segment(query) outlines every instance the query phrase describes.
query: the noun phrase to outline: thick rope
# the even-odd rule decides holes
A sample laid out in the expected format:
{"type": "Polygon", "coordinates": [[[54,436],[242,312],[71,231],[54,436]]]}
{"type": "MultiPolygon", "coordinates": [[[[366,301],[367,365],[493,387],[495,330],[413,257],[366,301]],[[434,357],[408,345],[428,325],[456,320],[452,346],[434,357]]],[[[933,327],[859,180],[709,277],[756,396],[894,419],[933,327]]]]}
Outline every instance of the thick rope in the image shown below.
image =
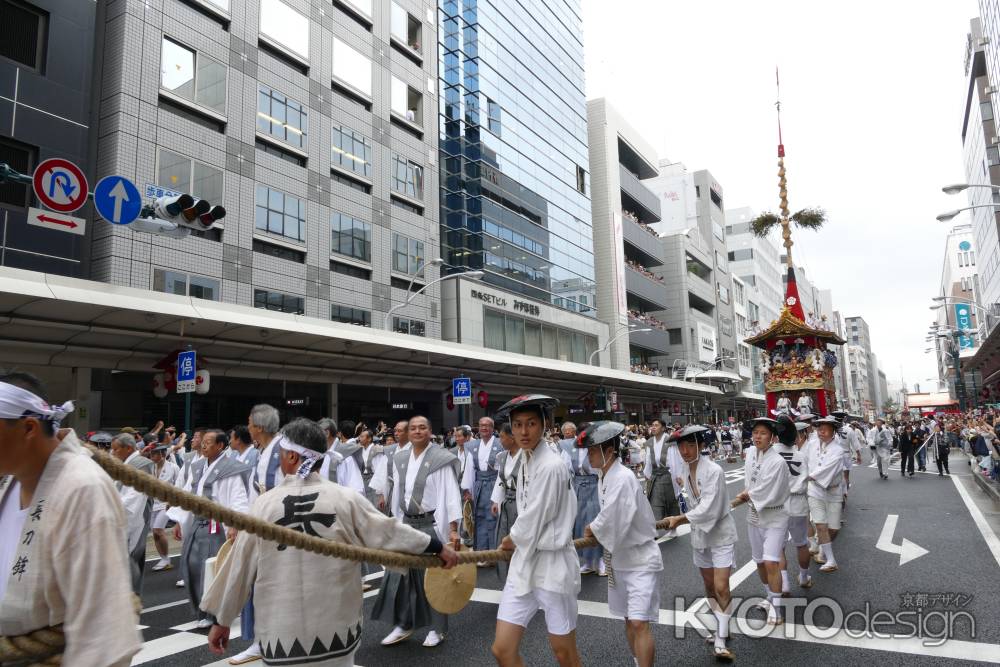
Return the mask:
{"type": "MultiPolygon", "coordinates": [[[[88,444],[88,448],[93,452],[93,459],[115,480],[132,487],[149,496],[172,506],[178,506],[204,519],[210,519],[269,541],[276,542],[311,552],[355,562],[365,562],[397,569],[442,567],[442,561],[435,555],[415,555],[348,544],[308,535],[225,507],[200,496],[190,493],[124,463],[106,452],[88,444]]],[[[458,553],[458,564],[485,562],[492,563],[511,560],[512,552],[497,549],[482,551],[462,551],[458,553]]],[[[595,538],[582,538],[574,541],[574,547],[580,549],[600,545],[595,538]]],[[[666,528],[666,521],[657,523],[657,528],[666,528]]]]}
{"type": "MultiPolygon", "coordinates": [[[[157,500],[185,509],[204,519],[211,519],[269,541],[278,542],[310,552],[356,562],[366,562],[399,569],[441,567],[442,563],[437,556],[404,554],[386,550],[374,549],[327,540],[263,521],[250,515],[234,511],[202,497],[187,492],[124,463],[103,450],[87,444],[95,462],[105,470],[112,479],[132,487],[157,500]]],[[[61,654],[65,641],[61,626],[38,629],[21,636],[7,637],[0,636],[0,665],[7,667],[27,665],[57,666],[61,664],[61,654]]],[[[460,564],[468,563],[509,561],[512,555],[510,551],[498,549],[483,551],[460,551],[457,558],[460,564]]],[[[577,549],[599,546],[598,539],[591,537],[574,540],[573,545],[577,549]]],[[[656,529],[667,529],[668,523],[665,519],[656,523],[656,529]]]]}

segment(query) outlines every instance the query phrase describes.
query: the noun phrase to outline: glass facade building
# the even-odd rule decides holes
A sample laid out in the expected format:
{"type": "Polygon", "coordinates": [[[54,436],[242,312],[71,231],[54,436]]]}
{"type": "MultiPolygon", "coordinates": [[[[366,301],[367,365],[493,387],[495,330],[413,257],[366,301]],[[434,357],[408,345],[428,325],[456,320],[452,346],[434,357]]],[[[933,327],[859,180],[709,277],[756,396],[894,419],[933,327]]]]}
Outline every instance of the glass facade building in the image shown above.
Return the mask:
{"type": "Polygon", "coordinates": [[[439,51],[440,215],[442,254],[447,270],[483,269],[488,284],[578,313],[594,317],[594,263],[589,180],[581,11],[579,0],[516,1],[439,0],[439,51]]]}

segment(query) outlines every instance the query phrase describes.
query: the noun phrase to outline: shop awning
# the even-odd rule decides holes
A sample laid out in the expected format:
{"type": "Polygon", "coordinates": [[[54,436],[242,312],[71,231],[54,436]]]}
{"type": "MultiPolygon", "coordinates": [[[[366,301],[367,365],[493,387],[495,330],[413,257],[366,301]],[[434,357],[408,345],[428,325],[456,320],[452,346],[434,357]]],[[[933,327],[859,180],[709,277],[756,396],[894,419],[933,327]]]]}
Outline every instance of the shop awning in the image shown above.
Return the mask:
{"type": "Polygon", "coordinates": [[[223,376],[325,383],[365,384],[446,391],[452,378],[463,374],[501,395],[514,395],[527,390],[546,391],[565,400],[574,400],[602,384],[619,392],[623,400],[687,399],[723,397],[720,389],[706,384],[638,374],[558,360],[538,358],[249,307],[8,268],[0,267],[0,363],[100,368],[153,373],[153,365],[167,353],[190,344],[210,361],[209,371],[223,376]]]}

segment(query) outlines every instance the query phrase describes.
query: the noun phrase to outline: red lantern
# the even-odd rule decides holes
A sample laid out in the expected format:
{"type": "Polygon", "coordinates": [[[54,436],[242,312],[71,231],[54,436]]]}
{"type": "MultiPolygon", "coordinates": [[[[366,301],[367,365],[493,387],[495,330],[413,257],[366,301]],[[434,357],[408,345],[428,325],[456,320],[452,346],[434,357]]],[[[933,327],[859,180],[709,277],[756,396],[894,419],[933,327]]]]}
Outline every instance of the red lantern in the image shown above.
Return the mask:
{"type": "Polygon", "coordinates": [[[454,403],[453,396],[449,394],[447,397],[446,402],[446,406],[449,411],[452,411],[454,408],[454,403]]]}
{"type": "Polygon", "coordinates": [[[484,391],[480,391],[477,395],[477,399],[478,405],[482,408],[486,408],[488,404],[488,394],[484,391]]]}

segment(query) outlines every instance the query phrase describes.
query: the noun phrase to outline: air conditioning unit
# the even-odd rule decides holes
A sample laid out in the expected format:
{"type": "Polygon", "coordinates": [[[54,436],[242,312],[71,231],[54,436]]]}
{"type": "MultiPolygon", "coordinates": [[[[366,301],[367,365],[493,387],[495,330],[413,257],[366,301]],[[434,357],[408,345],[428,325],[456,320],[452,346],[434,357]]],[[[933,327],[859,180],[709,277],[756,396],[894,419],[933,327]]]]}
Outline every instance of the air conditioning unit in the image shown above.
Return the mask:
{"type": "Polygon", "coordinates": [[[984,88],[984,93],[987,95],[991,95],[996,94],[998,89],[992,86],[988,86],[984,88]]]}
{"type": "Polygon", "coordinates": [[[995,136],[990,139],[990,143],[995,145],[996,144],[1000,143],[1000,138],[999,138],[995,136]]]}
{"type": "Polygon", "coordinates": [[[984,46],[990,43],[990,38],[987,36],[986,36],[979,38],[977,41],[977,46],[984,46]]]}

